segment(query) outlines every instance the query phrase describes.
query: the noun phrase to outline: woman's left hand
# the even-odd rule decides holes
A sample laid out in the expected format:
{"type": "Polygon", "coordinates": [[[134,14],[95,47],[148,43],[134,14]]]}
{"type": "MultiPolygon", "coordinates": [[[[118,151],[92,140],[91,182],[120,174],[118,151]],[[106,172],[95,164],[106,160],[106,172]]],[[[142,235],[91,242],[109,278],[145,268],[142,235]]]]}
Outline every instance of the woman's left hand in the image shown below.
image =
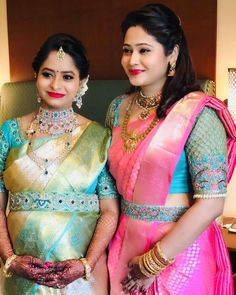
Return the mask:
{"type": "Polygon", "coordinates": [[[78,279],[84,276],[84,267],[81,261],[80,260],[70,259],[72,260],[67,260],[63,262],[55,262],[51,263],[51,267],[52,267],[59,270],[57,272],[47,276],[45,280],[41,280],[43,279],[41,278],[36,282],[39,284],[54,288],[60,289],[64,288],[69,284],[78,279]]]}
{"type": "Polygon", "coordinates": [[[123,285],[123,291],[127,293],[131,293],[136,291],[145,292],[154,281],[155,280],[155,276],[151,277],[152,278],[147,277],[140,271],[139,264],[139,260],[141,256],[135,256],[129,263],[130,272],[128,274],[121,284],[123,285]]]}

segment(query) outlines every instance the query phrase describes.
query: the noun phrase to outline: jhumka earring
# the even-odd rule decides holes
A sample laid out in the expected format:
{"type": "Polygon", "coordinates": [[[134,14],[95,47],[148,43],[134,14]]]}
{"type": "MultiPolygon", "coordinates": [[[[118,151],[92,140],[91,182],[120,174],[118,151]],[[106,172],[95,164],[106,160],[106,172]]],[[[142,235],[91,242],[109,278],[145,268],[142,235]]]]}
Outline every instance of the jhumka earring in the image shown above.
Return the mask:
{"type": "Polygon", "coordinates": [[[39,97],[38,93],[37,96],[37,102],[40,103],[41,103],[41,97],[39,97]]]}
{"type": "Polygon", "coordinates": [[[82,98],[81,94],[80,96],[80,91],[79,91],[74,98],[74,102],[75,101],[78,108],[80,109],[81,108],[83,103],[82,98]]]}
{"type": "Polygon", "coordinates": [[[74,102],[75,100],[77,107],[80,109],[81,108],[83,103],[82,101],[82,97],[88,89],[87,83],[89,78],[89,75],[87,78],[80,87],[79,91],[78,92],[74,98],[74,102]]]}
{"type": "Polygon", "coordinates": [[[174,61],[170,66],[169,73],[168,71],[168,76],[171,77],[175,76],[176,69],[175,71],[176,67],[176,63],[174,61]]]}
{"type": "Polygon", "coordinates": [[[62,46],[61,45],[57,53],[57,60],[62,61],[63,61],[65,57],[65,53],[62,46]]]}

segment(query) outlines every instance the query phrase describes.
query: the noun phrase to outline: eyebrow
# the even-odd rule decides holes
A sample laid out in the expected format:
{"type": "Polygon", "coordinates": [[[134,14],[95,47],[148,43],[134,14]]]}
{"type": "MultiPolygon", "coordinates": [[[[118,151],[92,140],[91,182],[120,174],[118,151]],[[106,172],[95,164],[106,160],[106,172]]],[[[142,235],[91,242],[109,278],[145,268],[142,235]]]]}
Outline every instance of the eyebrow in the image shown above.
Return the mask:
{"type": "MultiPolygon", "coordinates": [[[[141,46],[145,46],[154,47],[150,44],[146,43],[138,43],[133,46],[138,46],[136,47],[141,46]]],[[[132,46],[132,45],[125,43],[124,42],[123,46],[132,46]]]]}
{"type": "Polygon", "coordinates": [[[43,70],[41,71],[46,70],[54,72],[60,72],[64,74],[66,73],[67,74],[71,74],[75,75],[76,74],[72,71],[67,70],[69,71],[56,71],[52,69],[46,67],[42,69],[43,70]]]}

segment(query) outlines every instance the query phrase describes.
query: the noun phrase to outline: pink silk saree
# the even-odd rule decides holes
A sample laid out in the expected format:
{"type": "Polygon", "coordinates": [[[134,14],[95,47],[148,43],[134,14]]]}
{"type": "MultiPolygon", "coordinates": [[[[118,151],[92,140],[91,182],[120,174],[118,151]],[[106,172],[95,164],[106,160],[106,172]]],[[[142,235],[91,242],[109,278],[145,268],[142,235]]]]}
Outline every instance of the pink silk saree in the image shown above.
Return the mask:
{"type": "MultiPolygon", "coordinates": [[[[128,263],[130,259],[147,251],[171,229],[177,219],[184,213],[188,208],[164,207],[174,170],[197,116],[206,105],[216,110],[225,127],[228,137],[227,141],[228,151],[228,180],[230,180],[235,166],[236,150],[236,135],[235,126],[224,104],[215,98],[209,97],[200,92],[195,92],[186,96],[174,105],[169,112],[167,117],[159,123],[139,145],[133,153],[123,153],[123,141],[120,136],[121,127],[113,128],[113,135],[112,144],[109,151],[109,160],[110,170],[116,180],[117,188],[123,199],[122,204],[122,211],[118,228],[110,247],[108,262],[108,266],[110,274],[111,288],[110,295],[123,295],[120,283],[128,272],[128,263]],[[147,212],[153,216],[158,215],[162,217],[156,220],[142,218],[147,212]],[[136,203],[136,206],[128,206],[136,203]]],[[[195,242],[177,257],[175,263],[163,271],[144,294],[149,295],[155,295],[159,294],[168,295],[192,294],[197,295],[233,295],[232,273],[227,251],[220,231],[214,222],[198,238],[195,242]]],[[[137,128],[138,121],[130,122],[129,129],[137,128]]],[[[143,124],[142,129],[146,128],[152,117],[143,124]]],[[[133,295],[140,294],[134,291],[133,295]]]]}

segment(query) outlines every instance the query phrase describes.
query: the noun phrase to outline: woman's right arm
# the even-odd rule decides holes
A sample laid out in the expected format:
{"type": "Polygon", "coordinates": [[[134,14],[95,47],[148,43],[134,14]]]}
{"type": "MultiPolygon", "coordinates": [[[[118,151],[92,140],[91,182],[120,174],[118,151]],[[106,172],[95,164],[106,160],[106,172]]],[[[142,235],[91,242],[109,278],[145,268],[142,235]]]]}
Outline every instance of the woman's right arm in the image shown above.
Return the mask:
{"type": "Polygon", "coordinates": [[[10,240],[7,228],[6,216],[7,196],[7,192],[0,192],[0,256],[4,264],[7,259],[8,258],[14,254],[10,240]]]}
{"type": "Polygon", "coordinates": [[[1,126],[0,127],[0,256],[4,263],[7,259],[8,258],[14,254],[13,251],[8,232],[6,218],[6,210],[8,198],[8,193],[6,189],[5,188],[3,178],[3,172],[5,168],[5,164],[10,148],[10,144],[9,140],[10,136],[10,131],[8,127],[8,123],[6,122],[1,126]]]}

